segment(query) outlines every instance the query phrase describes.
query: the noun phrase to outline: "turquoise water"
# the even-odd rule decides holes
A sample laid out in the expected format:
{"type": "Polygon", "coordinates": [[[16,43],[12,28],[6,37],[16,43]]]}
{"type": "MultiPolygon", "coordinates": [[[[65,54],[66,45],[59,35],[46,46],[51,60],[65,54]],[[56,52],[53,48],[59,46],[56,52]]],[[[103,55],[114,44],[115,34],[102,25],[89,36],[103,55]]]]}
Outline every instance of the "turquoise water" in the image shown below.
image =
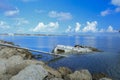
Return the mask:
{"type": "MultiPolygon", "coordinates": [[[[58,59],[49,63],[49,67],[50,66],[54,68],[57,68],[61,66],[65,66],[68,67],[74,71],[75,70],[83,69],[87,69],[92,73],[96,73],[103,72],[107,74],[113,78],[115,80],[120,80],[120,41],[120,34],[118,33],[113,33],[109,34],[97,34],[85,35],[67,36],[0,36],[0,39],[8,41],[11,41],[15,43],[16,44],[20,45],[22,47],[26,47],[32,49],[42,50],[50,52],[54,49],[55,46],[59,44],[66,45],[74,46],[76,44],[84,45],[89,46],[95,47],[103,51],[105,52],[103,52],[93,53],[84,55],[80,55],[74,54],[76,55],[70,55],[69,57],[58,59]]],[[[52,59],[53,57],[49,55],[43,55],[43,58],[37,59],[39,60],[48,61],[52,59]]],[[[37,54],[39,53],[34,53],[33,51],[33,54],[37,54]]],[[[41,54],[40,52],[39,54],[41,54]]]]}

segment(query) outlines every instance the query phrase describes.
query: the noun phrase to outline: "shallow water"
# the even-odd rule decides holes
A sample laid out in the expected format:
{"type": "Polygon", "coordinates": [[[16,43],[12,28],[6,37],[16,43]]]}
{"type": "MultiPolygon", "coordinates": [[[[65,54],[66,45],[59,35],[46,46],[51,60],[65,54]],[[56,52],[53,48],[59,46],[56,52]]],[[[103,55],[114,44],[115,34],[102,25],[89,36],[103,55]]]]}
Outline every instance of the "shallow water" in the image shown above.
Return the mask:
{"type": "MultiPolygon", "coordinates": [[[[91,54],[80,55],[74,54],[76,55],[69,55],[71,56],[64,58],[62,58],[55,60],[52,61],[48,64],[52,67],[57,68],[61,66],[65,66],[68,67],[73,70],[86,69],[87,69],[92,73],[96,73],[103,72],[107,74],[113,78],[115,80],[120,80],[120,41],[120,34],[116,33],[113,33],[109,34],[97,34],[85,35],[67,36],[0,36],[0,39],[14,42],[16,44],[20,45],[22,47],[26,47],[32,49],[42,50],[46,51],[51,52],[54,47],[59,44],[66,45],[74,46],[76,44],[84,45],[89,46],[95,47],[99,49],[104,51],[105,52],[89,53],[91,54]]],[[[52,59],[54,57],[47,55],[43,55],[43,56],[42,60],[40,57],[39,61],[40,60],[48,61],[52,59]]],[[[34,53],[32,54],[38,54],[36,53],[32,52],[34,53]]]]}

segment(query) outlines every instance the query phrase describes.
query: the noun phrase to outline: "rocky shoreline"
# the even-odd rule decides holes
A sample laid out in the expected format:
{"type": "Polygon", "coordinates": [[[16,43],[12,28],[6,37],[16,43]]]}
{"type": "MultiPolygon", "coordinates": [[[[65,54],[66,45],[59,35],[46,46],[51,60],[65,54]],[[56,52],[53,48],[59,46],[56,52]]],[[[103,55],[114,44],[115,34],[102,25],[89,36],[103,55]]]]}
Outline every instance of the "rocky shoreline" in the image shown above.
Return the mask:
{"type": "MultiPolygon", "coordinates": [[[[87,69],[78,70],[73,72],[68,68],[64,67],[59,67],[57,70],[50,67],[43,62],[42,61],[38,61],[34,59],[32,53],[31,53],[27,50],[14,48],[12,47],[1,46],[0,44],[0,80],[113,80],[109,78],[108,79],[106,75],[102,74],[96,74],[92,75],[87,69]]],[[[1,40],[0,39],[0,43],[5,44],[15,45],[14,43],[1,40]]]]}

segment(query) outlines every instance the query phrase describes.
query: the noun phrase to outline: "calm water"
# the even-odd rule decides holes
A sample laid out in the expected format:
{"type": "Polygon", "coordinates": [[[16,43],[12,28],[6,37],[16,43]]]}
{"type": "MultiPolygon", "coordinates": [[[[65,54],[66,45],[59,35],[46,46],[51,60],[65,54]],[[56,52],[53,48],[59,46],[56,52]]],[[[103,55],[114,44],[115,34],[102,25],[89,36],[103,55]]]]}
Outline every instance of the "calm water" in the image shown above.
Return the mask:
{"type": "MultiPolygon", "coordinates": [[[[70,56],[66,58],[62,58],[55,61],[52,61],[48,64],[52,67],[57,68],[60,66],[64,66],[68,67],[73,70],[86,69],[87,69],[92,73],[96,73],[103,72],[107,74],[113,78],[113,80],[120,80],[120,34],[118,33],[114,33],[110,34],[93,34],[89,35],[73,36],[0,36],[0,39],[14,42],[16,44],[20,45],[22,47],[26,47],[32,49],[42,50],[46,51],[51,52],[54,47],[59,44],[66,45],[75,46],[73,45],[78,44],[95,47],[99,49],[104,51],[105,52],[97,53],[93,53],[84,55],[80,55],[74,54],[76,55],[70,55],[70,56]]],[[[43,55],[43,57],[42,59],[38,59],[41,60],[48,61],[52,59],[54,57],[47,55],[43,55]]],[[[34,53],[32,54],[36,54],[38,53],[34,53]]]]}

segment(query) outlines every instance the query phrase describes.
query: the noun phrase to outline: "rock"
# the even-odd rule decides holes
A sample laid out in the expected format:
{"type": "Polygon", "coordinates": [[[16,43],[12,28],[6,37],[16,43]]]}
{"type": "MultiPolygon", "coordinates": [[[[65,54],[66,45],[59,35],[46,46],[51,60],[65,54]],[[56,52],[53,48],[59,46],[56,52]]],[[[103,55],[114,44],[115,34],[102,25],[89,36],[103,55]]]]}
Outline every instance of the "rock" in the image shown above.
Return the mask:
{"type": "Polygon", "coordinates": [[[13,42],[3,41],[5,40],[0,40],[0,43],[3,44],[7,44],[14,45],[14,43],[13,42]]]}
{"type": "Polygon", "coordinates": [[[68,68],[64,67],[60,67],[58,70],[61,74],[62,75],[64,76],[68,74],[71,74],[73,72],[68,68]]]}
{"type": "Polygon", "coordinates": [[[6,48],[1,49],[0,52],[0,58],[7,58],[5,59],[9,58],[17,53],[17,50],[14,48],[4,47],[6,48]]]}
{"type": "Polygon", "coordinates": [[[19,71],[23,69],[24,68],[20,65],[23,63],[23,58],[21,56],[17,55],[16,55],[14,56],[13,56],[8,59],[6,64],[7,70],[6,70],[8,74],[14,75],[18,73],[19,71]]]}
{"type": "MultiPolygon", "coordinates": [[[[15,48],[6,46],[0,46],[0,58],[7,58],[5,59],[12,57],[14,55],[19,55],[25,59],[32,59],[32,55],[28,50],[15,48]]],[[[7,44],[2,42],[4,41],[1,42],[0,40],[0,43],[5,44],[7,44]]],[[[11,45],[13,44],[11,43],[7,43],[11,45]]]]}
{"type": "MultiPolygon", "coordinates": [[[[7,73],[6,72],[6,59],[0,59],[0,75],[7,73]]],[[[1,79],[0,78],[0,80],[1,80],[1,79]]]]}
{"type": "Polygon", "coordinates": [[[2,74],[4,75],[0,75],[0,80],[9,80],[12,76],[13,75],[7,74],[2,74]]]}
{"type": "Polygon", "coordinates": [[[64,79],[58,78],[52,78],[49,80],[62,80],[64,79]]]}
{"type": "Polygon", "coordinates": [[[23,57],[25,59],[32,59],[32,55],[28,50],[22,49],[17,49],[17,55],[19,55],[23,57]]]}
{"type": "Polygon", "coordinates": [[[31,65],[27,67],[21,71],[16,75],[11,78],[10,80],[43,80],[48,74],[48,72],[40,65],[31,65]]]}
{"type": "Polygon", "coordinates": [[[36,64],[43,65],[45,64],[41,61],[33,60],[23,60],[23,58],[21,56],[17,55],[15,56],[13,56],[8,59],[7,64],[7,73],[13,75],[15,75],[20,71],[26,67],[32,64],[36,64]]]}
{"type": "Polygon", "coordinates": [[[92,80],[92,77],[89,71],[87,70],[81,70],[79,71],[75,71],[74,73],[67,75],[66,80],[92,80]]]}
{"type": "Polygon", "coordinates": [[[113,80],[109,78],[100,78],[102,79],[98,79],[101,80],[113,80]]]}
{"type": "Polygon", "coordinates": [[[108,77],[106,74],[102,73],[95,73],[97,74],[93,74],[92,76],[94,80],[99,80],[101,78],[108,77]]]}
{"type": "Polygon", "coordinates": [[[23,64],[27,66],[32,64],[41,65],[45,65],[45,63],[41,61],[33,60],[23,60],[25,61],[21,64],[23,64]]]}
{"type": "Polygon", "coordinates": [[[43,66],[49,74],[47,78],[47,79],[54,78],[54,77],[61,78],[62,77],[60,73],[56,70],[46,65],[43,66]]]}

